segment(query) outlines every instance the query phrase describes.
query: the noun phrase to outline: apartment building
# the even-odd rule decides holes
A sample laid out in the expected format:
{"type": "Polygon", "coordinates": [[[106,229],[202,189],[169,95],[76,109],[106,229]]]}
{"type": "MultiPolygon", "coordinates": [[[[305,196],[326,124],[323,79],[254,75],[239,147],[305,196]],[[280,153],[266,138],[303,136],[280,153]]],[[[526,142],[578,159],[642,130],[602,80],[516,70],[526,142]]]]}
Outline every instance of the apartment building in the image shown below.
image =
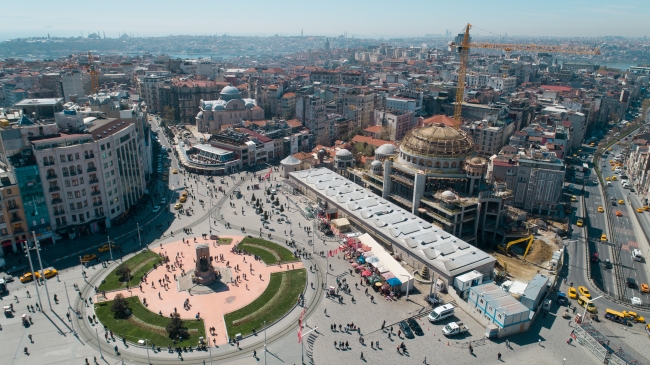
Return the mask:
{"type": "Polygon", "coordinates": [[[325,110],[325,100],[319,97],[311,95],[298,95],[296,98],[296,118],[308,129],[315,135],[318,135],[323,132],[324,127],[323,123],[326,117],[325,110]]]}
{"type": "Polygon", "coordinates": [[[514,132],[514,128],[515,124],[510,120],[493,121],[483,120],[481,121],[477,121],[465,123],[462,128],[473,140],[477,152],[480,156],[489,157],[498,154],[501,149],[508,141],[514,132]]]}
{"type": "Polygon", "coordinates": [[[57,232],[75,235],[98,231],[124,221],[146,191],[144,172],[138,146],[139,137],[136,131],[135,123],[128,123],[120,119],[107,119],[100,122],[96,121],[87,134],[63,134],[33,141],[33,154],[39,171],[40,183],[44,188],[46,196],[45,201],[49,215],[50,224],[57,232]]]}
{"type": "Polygon", "coordinates": [[[63,95],[65,102],[69,102],[77,98],[85,96],[91,93],[90,86],[90,80],[89,75],[83,73],[78,70],[74,70],[72,71],[63,73],[61,76],[61,86],[63,91],[63,95]]]}
{"type": "Polygon", "coordinates": [[[412,111],[408,111],[396,109],[376,109],[374,112],[374,121],[377,126],[381,126],[388,127],[390,131],[389,139],[393,141],[400,141],[414,125],[414,114],[412,111]]]}
{"type": "Polygon", "coordinates": [[[5,253],[15,253],[22,250],[21,243],[29,236],[28,228],[23,207],[23,203],[18,185],[13,174],[2,171],[0,175],[0,241],[2,245],[2,250],[0,250],[0,257],[3,257],[5,253]]]}
{"type": "Polygon", "coordinates": [[[164,105],[162,104],[159,96],[160,90],[163,86],[165,81],[169,79],[170,75],[168,72],[161,72],[157,73],[148,73],[147,75],[143,76],[138,79],[138,91],[142,100],[144,100],[148,107],[148,112],[153,113],[159,113],[163,111],[164,105]]]}
{"type": "Polygon", "coordinates": [[[363,129],[369,126],[373,125],[374,110],[376,105],[378,105],[378,95],[362,88],[353,88],[339,96],[341,102],[337,108],[337,114],[343,114],[343,109],[346,107],[352,106],[359,110],[361,117],[357,126],[359,128],[363,129]]]}

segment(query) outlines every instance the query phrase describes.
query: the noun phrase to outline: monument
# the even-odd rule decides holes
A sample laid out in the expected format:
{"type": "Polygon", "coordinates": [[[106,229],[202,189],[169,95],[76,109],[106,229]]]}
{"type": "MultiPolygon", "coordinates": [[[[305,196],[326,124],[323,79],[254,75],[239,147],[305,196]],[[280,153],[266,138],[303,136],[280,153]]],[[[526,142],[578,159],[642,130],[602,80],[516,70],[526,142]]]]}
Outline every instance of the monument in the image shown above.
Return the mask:
{"type": "Polygon", "coordinates": [[[212,283],[218,279],[218,276],[212,263],[213,258],[210,256],[210,252],[209,245],[205,244],[197,244],[196,247],[196,265],[193,276],[192,281],[196,284],[203,285],[207,285],[212,283]]]}

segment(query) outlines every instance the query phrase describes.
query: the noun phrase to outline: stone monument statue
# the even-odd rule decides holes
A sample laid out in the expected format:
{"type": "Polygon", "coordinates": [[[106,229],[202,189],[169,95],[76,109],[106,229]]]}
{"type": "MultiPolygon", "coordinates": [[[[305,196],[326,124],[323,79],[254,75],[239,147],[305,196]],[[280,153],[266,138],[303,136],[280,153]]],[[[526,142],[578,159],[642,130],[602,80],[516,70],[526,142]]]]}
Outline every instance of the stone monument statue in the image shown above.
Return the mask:
{"type": "Polygon", "coordinates": [[[197,244],[196,247],[196,266],[194,272],[193,281],[197,284],[206,285],[211,283],[217,280],[217,275],[214,267],[212,264],[212,259],[210,255],[210,250],[209,245],[205,244],[197,244]]]}

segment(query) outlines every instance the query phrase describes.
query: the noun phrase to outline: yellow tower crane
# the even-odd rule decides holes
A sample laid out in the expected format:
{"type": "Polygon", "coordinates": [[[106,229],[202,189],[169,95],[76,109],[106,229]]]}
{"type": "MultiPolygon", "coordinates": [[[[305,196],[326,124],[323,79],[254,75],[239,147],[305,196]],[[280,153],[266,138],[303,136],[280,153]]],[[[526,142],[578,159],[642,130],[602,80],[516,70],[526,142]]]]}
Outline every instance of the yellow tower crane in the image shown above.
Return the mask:
{"type": "Polygon", "coordinates": [[[467,63],[470,48],[501,50],[508,52],[516,51],[558,53],[593,55],[600,55],[599,49],[585,46],[548,45],[526,44],[511,44],[489,43],[470,43],[470,39],[469,32],[472,26],[469,22],[466,26],[461,44],[457,44],[454,42],[449,42],[449,50],[456,48],[460,56],[460,66],[458,72],[458,84],[456,94],[456,102],[454,112],[454,124],[456,128],[460,128],[461,122],[462,107],[464,98],[467,63]]]}
{"type": "Polygon", "coordinates": [[[91,83],[91,94],[95,94],[99,92],[98,75],[97,71],[96,71],[94,63],[91,52],[89,50],[88,54],[89,70],[90,79],[91,83]]]}

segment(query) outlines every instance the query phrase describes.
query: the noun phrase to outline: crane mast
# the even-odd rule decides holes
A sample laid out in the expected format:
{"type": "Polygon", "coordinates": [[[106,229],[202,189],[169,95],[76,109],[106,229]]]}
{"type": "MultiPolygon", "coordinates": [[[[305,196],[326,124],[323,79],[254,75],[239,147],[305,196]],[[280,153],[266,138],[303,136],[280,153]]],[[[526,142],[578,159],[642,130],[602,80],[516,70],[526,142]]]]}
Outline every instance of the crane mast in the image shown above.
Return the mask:
{"type": "Polygon", "coordinates": [[[88,52],[89,72],[91,84],[91,94],[95,94],[99,92],[98,75],[98,74],[95,68],[94,62],[90,51],[88,52]]]}
{"type": "Polygon", "coordinates": [[[466,27],[462,42],[457,48],[460,56],[460,65],[458,73],[458,81],[456,93],[456,102],[454,112],[454,127],[459,129],[461,125],[462,104],[464,99],[465,83],[467,63],[470,45],[469,40],[469,32],[472,26],[469,22],[466,27]]]}

